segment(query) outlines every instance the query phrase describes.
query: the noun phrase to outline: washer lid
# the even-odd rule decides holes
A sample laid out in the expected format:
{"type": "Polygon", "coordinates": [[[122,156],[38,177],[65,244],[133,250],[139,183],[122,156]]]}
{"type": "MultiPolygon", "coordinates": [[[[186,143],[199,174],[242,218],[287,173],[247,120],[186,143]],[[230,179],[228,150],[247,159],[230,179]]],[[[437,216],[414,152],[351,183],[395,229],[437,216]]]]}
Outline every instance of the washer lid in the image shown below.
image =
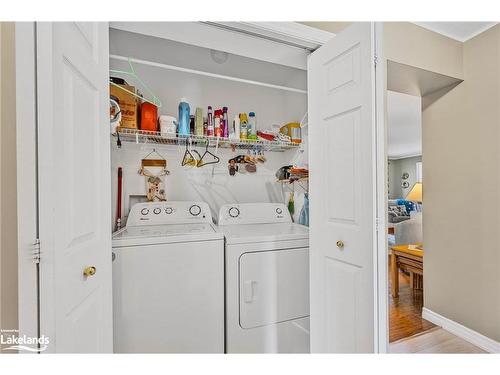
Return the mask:
{"type": "Polygon", "coordinates": [[[222,235],[216,231],[214,227],[208,223],[196,223],[194,224],[177,224],[161,225],[139,226],[129,226],[113,234],[113,246],[124,246],[148,244],[155,244],[177,242],[185,242],[221,239],[222,235]]]}
{"type": "Polygon", "coordinates": [[[309,228],[300,224],[290,223],[276,223],[274,224],[259,224],[231,225],[219,226],[219,230],[225,235],[227,245],[228,244],[253,243],[292,240],[299,240],[303,239],[308,240],[309,236],[309,228]]]}

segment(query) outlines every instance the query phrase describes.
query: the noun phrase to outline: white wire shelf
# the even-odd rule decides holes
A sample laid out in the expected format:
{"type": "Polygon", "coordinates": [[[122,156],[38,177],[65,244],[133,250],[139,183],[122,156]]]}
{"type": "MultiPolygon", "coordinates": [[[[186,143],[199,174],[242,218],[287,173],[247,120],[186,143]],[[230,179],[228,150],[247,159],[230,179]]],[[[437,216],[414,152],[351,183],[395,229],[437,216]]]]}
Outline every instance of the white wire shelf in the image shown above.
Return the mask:
{"type": "Polygon", "coordinates": [[[122,142],[132,142],[137,144],[170,145],[186,145],[186,142],[190,142],[194,145],[201,145],[205,146],[208,141],[209,147],[229,148],[244,149],[281,152],[292,149],[298,149],[300,144],[291,142],[275,141],[261,140],[263,139],[253,140],[230,139],[217,137],[191,135],[187,136],[167,137],[159,132],[122,128],[118,128],[117,133],[113,135],[122,142]]]}

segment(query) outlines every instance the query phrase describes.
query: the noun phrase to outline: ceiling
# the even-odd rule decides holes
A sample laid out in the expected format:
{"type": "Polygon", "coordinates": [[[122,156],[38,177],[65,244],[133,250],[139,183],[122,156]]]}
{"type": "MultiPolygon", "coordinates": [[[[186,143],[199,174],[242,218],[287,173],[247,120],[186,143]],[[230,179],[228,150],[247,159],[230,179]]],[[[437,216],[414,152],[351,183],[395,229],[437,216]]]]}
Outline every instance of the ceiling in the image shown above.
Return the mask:
{"type": "Polygon", "coordinates": [[[412,22],[419,26],[423,27],[427,29],[446,36],[461,42],[464,42],[476,36],[485,31],[496,24],[498,22],[412,22]]]}
{"type": "Polygon", "coordinates": [[[422,151],[421,118],[422,110],[420,97],[391,91],[387,91],[387,98],[388,150],[388,157],[391,159],[397,159],[414,156],[421,155],[422,151]]]}
{"type": "MultiPolygon", "coordinates": [[[[412,22],[415,24],[435,32],[451,38],[461,42],[464,42],[483,32],[499,22],[412,22]]],[[[298,22],[305,25],[331,32],[335,34],[338,33],[351,24],[353,22],[298,22]]]]}

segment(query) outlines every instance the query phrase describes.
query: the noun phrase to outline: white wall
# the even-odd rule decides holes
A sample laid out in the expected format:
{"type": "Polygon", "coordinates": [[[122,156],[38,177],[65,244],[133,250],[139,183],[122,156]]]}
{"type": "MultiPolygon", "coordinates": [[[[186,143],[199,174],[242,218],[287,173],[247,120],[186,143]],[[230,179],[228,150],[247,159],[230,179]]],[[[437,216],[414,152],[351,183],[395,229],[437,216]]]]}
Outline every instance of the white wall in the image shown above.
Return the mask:
{"type": "MultiPolygon", "coordinates": [[[[167,200],[200,200],[208,203],[212,211],[212,215],[216,218],[221,205],[226,203],[261,202],[285,202],[285,198],[289,198],[290,187],[282,188],[282,184],[276,183],[275,173],[278,168],[289,163],[294,158],[295,152],[291,151],[280,153],[266,153],[267,163],[257,165],[257,172],[244,174],[237,173],[235,177],[228,174],[227,160],[240,153],[237,149],[234,154],[230,149],[219,150],[218,155],[221,159],[220,163],[199,168],[181,167],[181,161],[185,150],[184,146],[165,146],[161,148],[156,148],[167,160],[170,175],[166,177],[166,188],[167,200]]],[[[138,145],[131,143],[122,143],[122,149],[117,149],[116,144],[112,144],[112,160],[113,214],[116,210],[117,169],[120,165],[123,169],[123,196],[125,197],[123,210],[124,214],[128,213],[132,199],[145,195],[145,177],[138,174],[141,159],[147,155],[154,147],[150,145],[138,145]]],[[[296,215],[298,215],[303,198],[300,194],[296,195],[296,215]]],[[[203,148],[196,148],[202,154],[203,148]]],[[[297,188],[297,193],[303,192],[297,188]]]]}
{"type": "Polygon", "coordinates": [[[422,154],[422,101],[421,97],[401,93],[392,91],[387,91],[387,123],[388,127],[387,142],[388,146],[387,153],[389,158],[405,158],[422,154]]]}
{"type": "MultiPolygon", "coordinates": [[[[203,108],[205,117],[208,104],[215,108],[228,106],[230,120],[239,112],[256,111],[258,129],[267,129],[273,124],[283,125],[288,122],[301,120],[307,109],[307,96],[302,94],[157,68],[136,64],[136,71],[162,101],[163,105],[159,110],[160,114],[169,114],[177,117],[179,98],[187,97],[193,112],[197,106],[203,108]]],[[[180,166],[185,149],[183,146],[156,146],[157,150],[167,159],[171,174],[166,178],[167,200],[203,200],[209,204],[215,218],[222,204],[238,202],[285,202],[281,184],[276,183],[275,173],[277,169],[292,162],[296,157],[297,152],[293,150],[282,152],[266,152],[267,163],[259,165],[257,173],[243,175],[229,176],[227,161],[238,154],[247,154],[244,150],[221,149],[218,154],[221,159],[220,164],[195,169],[180,166]]],[[[111,53],[197,69],[222,74],[235,75],[244,78],[300,88],[305,88],[305,71],[231,55],[225,64],[216,64],[210,57],[210,51],[202,48],[189,46],[180,43],[114,30],[110,31],[110,49],[111,53]]],[[[120,150],[112,143],[112,173],[113,215],[116,211],[117,167],[123,167],[124,214],[128,214],[130,196],[145,195],[145,180],[138,173],[140,162],[155,146],[149,145],[137,145],[123,142],[120,150]]],[[[128,64],[117,60],[110,60],[111,69],[125,70],[128,64]]],[[[304,198],[298,193],[295,199],[297,217],[304,198]]],[[[201,147],[197,150],[202,154],[205,150],[201,147]]],[[[291,191],[288,187],[284,187],[284,192],[291,191]]],[[[302,192],[301,188],[297,187],[297,193],[302,192]]]]}

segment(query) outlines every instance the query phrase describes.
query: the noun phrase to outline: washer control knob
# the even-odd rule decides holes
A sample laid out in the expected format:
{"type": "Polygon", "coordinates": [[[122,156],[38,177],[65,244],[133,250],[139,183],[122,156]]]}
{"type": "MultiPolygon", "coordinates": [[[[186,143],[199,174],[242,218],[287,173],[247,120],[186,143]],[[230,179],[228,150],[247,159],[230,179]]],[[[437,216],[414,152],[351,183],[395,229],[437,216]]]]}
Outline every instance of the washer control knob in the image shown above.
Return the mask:
{"type": "Polygon", "coordinates": [[[148,208],[144,208],[141,210],[141,214],[145,216],[145,215],[149,214],[149,210],[148,208]]]}
{"type": "Polygon", "coordinates": [[[238,217],[240,213],[239,209],[236,207],[231,207],[229,210],[229,215],[234,218],[238,217]]]}
{"type": "Polygon", "coordinates": [[[171,207],[167,207],[165,210],[166,214],[172,214],[173,210],[171,207]]]}
{"type": "Polygon", "coordinates": [[[282,209],[278,207],[277,209],[276,207],[276,213],[279,215],[283,213],[282,209]]]}
{"type": "Polygon", "coordinates": [[[196,205],[192,205],[189,209],[190,214],[194,216],[198,216],[201,212],[201,210],[200,206],[196,205]]]}
{"type": "Polygon", "coordinates": [[[153,213],[157,215],[161,213],[161,209],[159,208],[154,208],[153,213]]]}

